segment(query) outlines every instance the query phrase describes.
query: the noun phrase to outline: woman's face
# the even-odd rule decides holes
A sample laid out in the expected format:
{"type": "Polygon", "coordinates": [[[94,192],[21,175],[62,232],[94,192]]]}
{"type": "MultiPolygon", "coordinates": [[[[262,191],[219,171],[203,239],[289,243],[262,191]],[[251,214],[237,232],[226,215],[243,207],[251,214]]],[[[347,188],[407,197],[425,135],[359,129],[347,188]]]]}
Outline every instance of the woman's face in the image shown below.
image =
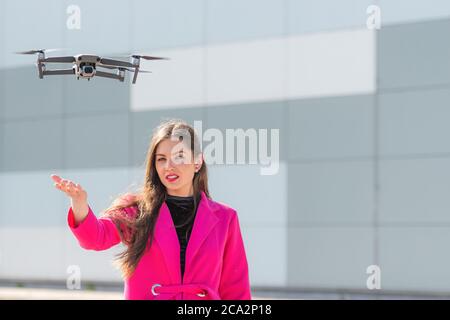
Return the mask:
{"type": "Polygon", "coordinates": [[[164,139],[159,144],[156,150],[155,164],[158,175],[161,181],[166,188],[169,195],[180,196],[193,196],[193,179],[195,172],[200,169],[202,162],[202,158],[200,157],[194,162],[193,155],[189,147],[179,141],[174,141],[170,139],[164,139]]]}

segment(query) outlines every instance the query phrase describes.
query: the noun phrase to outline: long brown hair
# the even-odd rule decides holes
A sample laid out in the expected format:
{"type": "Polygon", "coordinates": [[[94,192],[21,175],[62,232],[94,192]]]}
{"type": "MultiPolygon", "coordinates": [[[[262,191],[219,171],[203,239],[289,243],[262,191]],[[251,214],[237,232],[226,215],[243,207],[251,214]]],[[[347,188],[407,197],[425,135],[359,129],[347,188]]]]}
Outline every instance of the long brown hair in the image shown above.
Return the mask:
{"type": "MultiPolygon", "coordinates": [[[[123,194],[116,198],[113,202],[111,206],[103,211],[104,215],[111,218],[115,223],[120,235],[122,242],[127,246],[126,250],[117,255],[116,261],[122,272],[124,278],[129,278],[133,273],[142,256],[152,246],[154,231],[160,208],[166,199],[167,192],[159,177],[155,166],[156,150],[160,142],[166,139],[176,139],[188,145],[192,152],[193,158],[199,156],[201,152],[198,138],[192,126],[182,120],[176,119],[171,119],[162,122],[153,132],[150,145],[146,155],[145,166],[146,170],[144,182],[137,193],[129,193],[123,194]],[[133,217],[125,213],[123,209],[129,207],[137,206],[137,214],[133,217]]],[[[209,199],[210,197],[208,188],[207,169],[204,160],[199,171],[195,173],[193,180],[194,209],[189,220],[194,218],[202,190],[209,199]]]]}

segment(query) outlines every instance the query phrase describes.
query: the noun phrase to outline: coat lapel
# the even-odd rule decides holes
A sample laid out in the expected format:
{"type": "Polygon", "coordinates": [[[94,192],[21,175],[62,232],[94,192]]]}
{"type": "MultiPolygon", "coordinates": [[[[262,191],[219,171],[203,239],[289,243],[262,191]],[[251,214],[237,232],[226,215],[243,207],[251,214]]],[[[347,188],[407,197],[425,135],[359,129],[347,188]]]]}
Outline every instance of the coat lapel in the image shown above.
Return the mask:
{"type": "Polygon", "coordinates": [[[155,234],[154,232],[155,239],[161,249],[166,266],[172,283],[177,283],[181,281],[180,258],[179,254],[180,250],[179,242],[170,212],[166,203],[163,201],[155,227],[155,234]]]}
{"type": "MultiPolygon", "coordinates": [[[[155,239],[161,249],[172,283],[181,283],[180,256],[180,247],[178,238],[174,224],[167,204],[163,201],[159,214],[155,228],[155,239]]],[[[185,268],[185,279],[188,275],[189,267],[203,242],[219,220],[214,210],[212,210],[209,204],[209,200],[202,190],[201,197],[186,251],[185,268]]]]}
{"type": "Polygon", "coordinates": [[[189,272],[190,267],[194,258],[202,244],[208,236],[215,226],[219,219],[216,214],[215,210],[210,207],[210,201],[202,190],[201,194],[201,198],[197,212],[194,222],[193,228],[189,239],[186,251],[186,255],[185,276],[184,282],[189,281],[191,275],[189,272]]]}

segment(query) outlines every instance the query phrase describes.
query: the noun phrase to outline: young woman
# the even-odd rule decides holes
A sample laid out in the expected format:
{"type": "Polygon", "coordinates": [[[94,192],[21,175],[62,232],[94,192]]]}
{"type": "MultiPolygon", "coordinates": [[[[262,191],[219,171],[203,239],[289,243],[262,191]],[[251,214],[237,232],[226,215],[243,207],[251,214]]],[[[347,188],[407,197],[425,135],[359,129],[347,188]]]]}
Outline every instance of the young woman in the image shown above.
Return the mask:
{"type": "Polygon", "coordinates": [[[81,247],[90,250],[105,250],[121,242],[127,247],[117,258],[125,281],[125,299],[174,299],[178,300],[213,299],[233,300],[238,299],[251,300],[251,295],[247,261],[237,213],[233,208],[211,199],[208,190],[207,168],[202,155],[198,138],[192,127],[182,120],[171,120],[162,123],[155,129],[146,158],[146,170],[144,183],[140,191],[134,194],[128,193],[116,199],[109,208],[105,210],[100,218],[96,217],[87,202],[87,192],[78,184],[55,175],[51,176],[56,187],[70,197],[71,203],[68,214],[68,222],[70,229],[78,240],[81,247]]]}

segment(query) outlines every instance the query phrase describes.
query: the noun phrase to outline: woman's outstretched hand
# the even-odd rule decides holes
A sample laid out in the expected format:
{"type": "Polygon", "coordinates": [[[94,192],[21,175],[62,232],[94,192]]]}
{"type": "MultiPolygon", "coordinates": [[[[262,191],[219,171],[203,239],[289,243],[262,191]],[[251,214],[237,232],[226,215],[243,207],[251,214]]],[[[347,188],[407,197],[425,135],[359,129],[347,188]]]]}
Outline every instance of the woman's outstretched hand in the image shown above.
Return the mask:
{"type": "Polygon", "coordinates": [[[59,190],[62,191],[69,197],[74,201],[80,202],[85,201],[87,201],[87,193],[81,186],[81,185],[75,183],[70,180],[64,179],[58,176],[53,174],[51,177],[55,183],[54,182],[54,186],[59,190]]]}
{"type": "Polygon", "coordinates": [[[51,177],[54,182],[54,186],[59,190],[65,193],[71,200],[71,205],[74,215],[76,225],[77,224],[84,220],[88,213],[89,209],[87,201],[87,192],[79,184],[75,183],[70,180],[64,179],[56,175],[52,174],[51,177]]]}

